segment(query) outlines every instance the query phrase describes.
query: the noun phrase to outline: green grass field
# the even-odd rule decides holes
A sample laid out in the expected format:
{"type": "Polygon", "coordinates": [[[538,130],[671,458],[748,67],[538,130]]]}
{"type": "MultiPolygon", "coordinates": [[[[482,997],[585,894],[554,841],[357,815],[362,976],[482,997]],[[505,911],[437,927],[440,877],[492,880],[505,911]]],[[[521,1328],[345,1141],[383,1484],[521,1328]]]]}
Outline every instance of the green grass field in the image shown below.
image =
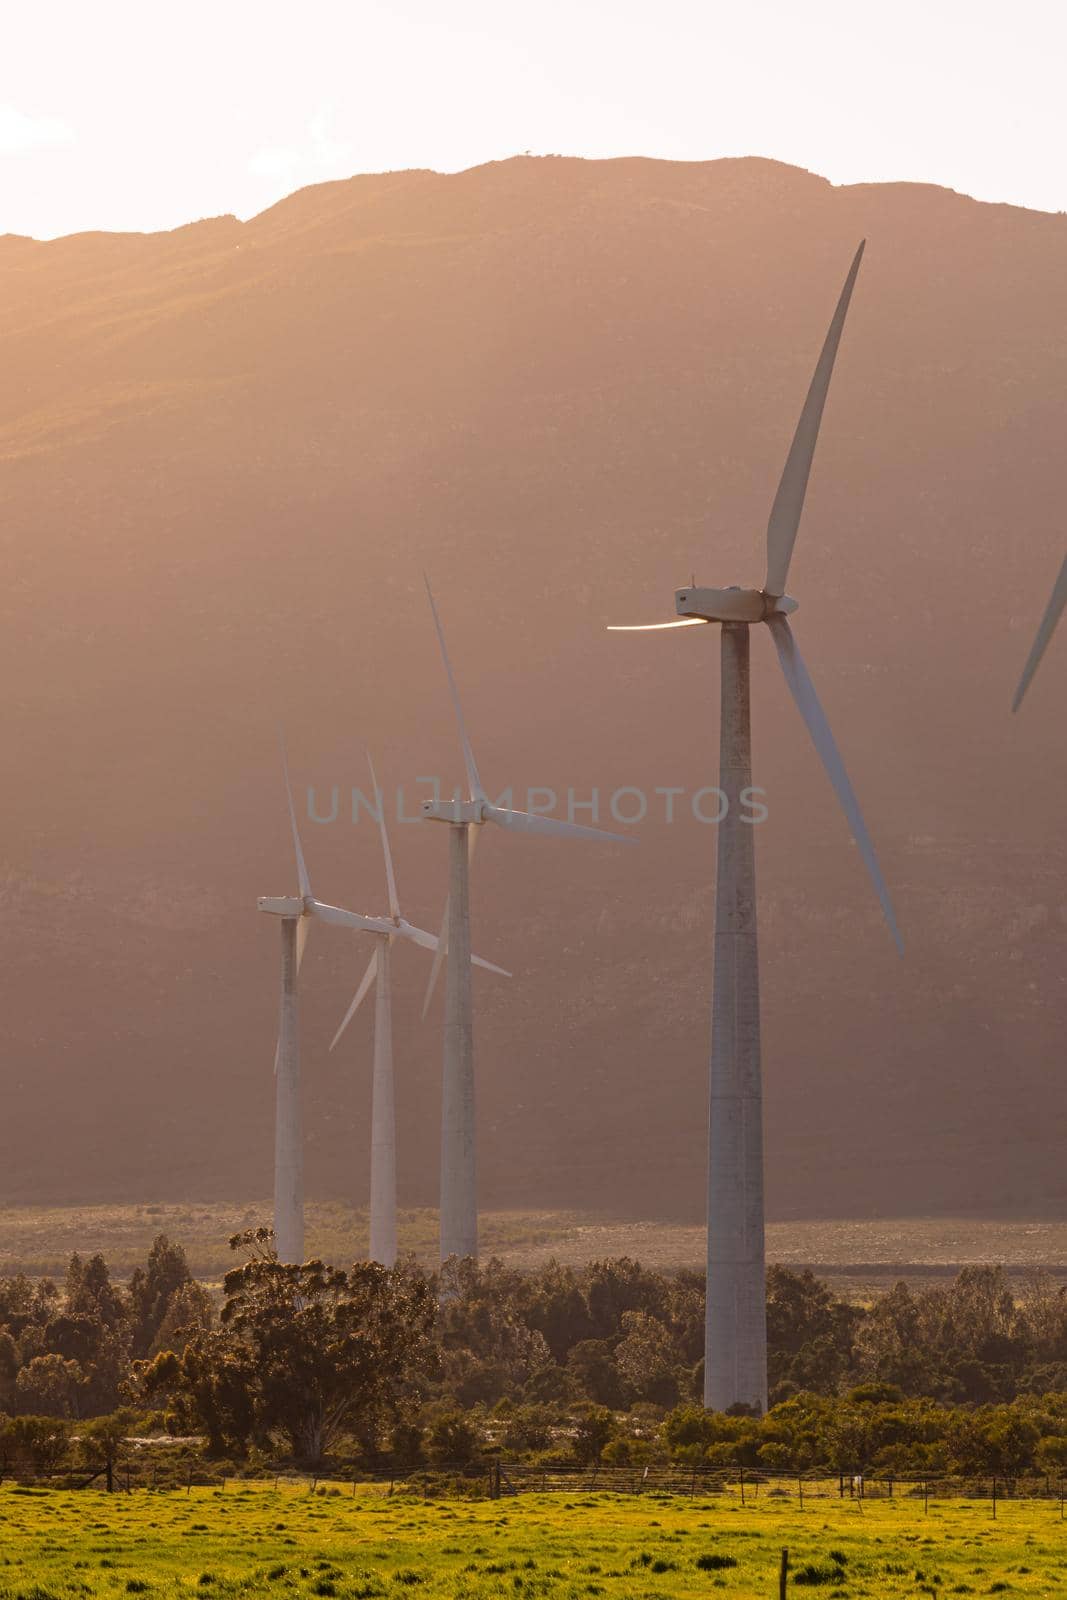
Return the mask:
{"type": "Polygon", "coordinates": [[[1067,1530],[1056,1503],[1002,1503],[993,1522],[988,1502],[932,1504],[926,1515],[920,1498],[859,1504],[825,1499],[804,1507],[765,1496],[743,1508],[733,1495],[694,1499],[580,1494],[533,1495],[498,1501],[423,1501],[375,1487],[356,1490],[231,1483],[223,1489],[161,1490],[108,1496],[94,1488],[75,1492],[0,1487],[0,1595],[5,1600],[65,1600],[88,1596],[197,1596],[358,1597],[416,1595],[432,1597],[603,1597],[607,1600],[669,1600],[722,1593],[740,1600],[777,1597],[780,1549],[787,1545],[794,1574],[789,1591],[834,1596],[1067,1595],[1067,1530]]]}

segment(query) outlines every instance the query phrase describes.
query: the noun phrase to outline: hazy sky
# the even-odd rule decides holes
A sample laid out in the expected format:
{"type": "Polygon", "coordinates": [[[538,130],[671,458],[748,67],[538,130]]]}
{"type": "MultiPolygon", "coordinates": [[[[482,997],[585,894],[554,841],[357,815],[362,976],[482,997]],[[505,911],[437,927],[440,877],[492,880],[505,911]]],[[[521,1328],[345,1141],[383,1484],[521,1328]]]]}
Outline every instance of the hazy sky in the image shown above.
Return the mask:
{"type": "Polygon", "coordinates": [[[352,173],[419,166],[449,171],[524,151],[599,156],[643,154],[683,160],[758,153],[807,167],[840,182],[903,179],[943,184],[979,197],[1052,210],[1067,209],[1067,113],[1063,78],[1067,12],[1064,0],[882,0],[733,0],[383,0],[185,0],[180,6],[134,0],[41,0],[6,11],[0,77],[0,230],[47,236],[89,228],[158,229],[226,211],[246,218],[299,186],[352,173]]]}

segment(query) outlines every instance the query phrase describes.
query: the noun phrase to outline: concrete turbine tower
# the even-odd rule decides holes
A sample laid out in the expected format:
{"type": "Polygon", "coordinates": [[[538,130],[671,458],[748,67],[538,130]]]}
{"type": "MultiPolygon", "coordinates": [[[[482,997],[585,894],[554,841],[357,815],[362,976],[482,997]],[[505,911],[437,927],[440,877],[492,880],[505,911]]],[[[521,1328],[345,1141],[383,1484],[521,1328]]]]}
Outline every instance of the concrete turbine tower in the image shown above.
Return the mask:
{"type": "Polygon", "coordinates": [[[449,894],[443,930],[428,985],[424,1014],[432,995],[442,959],[447,956],[443,1075],[440,1227],[440,1255],[443,1262],[451,1256],[474,1257],[478,1255],[475,1132],[475,1094],[471,984],[469,867],[479,830],[487,822],[507,831],[555,837],[636,842],[628,837],[542,815],[530,814],[491,804],[483,788],[465,726],[459,695],[428,579],[426,586],[455,712],[468,782],[467,801],[425,801],[423,815],[449,825],[449,894]]]}
{"type": "Polygon", "coordinates": [[[260,897],[258,910],[280,918],[282,949],[280,1023],[275,1058],[276,1101],[274,1215],[275,1246],[281,1262],[302,1264],[304,1252],[303,1138],[298,1019],[298,976],[312,919],[360,932],[389,933],[392,925],[382,920],[365,917],[314,899],[300,840],[287,763],[283,749],[283,765],[300,894],[294,897],[260,897]]]}
{"type": "Polygon", "coordinates": [[[1055,630],[1057,623],[1067,601],[1067,557],[1065,557],[1032,647],[1013,701],[1012,711],[1018,711],[1031,681],[1055,630]]]}
{"type": "MultiPolygon", "coordinates": [[[[329,1049],[334,1049],[371,988],[376,983],[371,1128],[370,1259],[391,1268],[397,1257],[397,1168],[394,1079],[392,1041],[391,947],[396,939],[403,939],[435,953],[439,946],[439,937],[411,925],[400,913],[394,868],[385,820],[383,798],[368,754],[375,809],[379,824],[389,898],[388,931],[376,934],[374,953],[329,1049]]],[[[504,976],[511,976],[504,969],[472,955],[473,963],[504,976]]]]}
{"type": "Polygon", "coordinates": [[[625,632],[721,623],[720,785],[728,806],[718,834],[710,1084],[707,1271],[704,1404],[719,1411],[741,1403],[763,1412],[767,1399],[762,1100],[756,897],[753,830],[740,808],[751,783],[749,633],[751,624],[767,624],[791,693],[842,806],[899,949],[903,949],[888,894],[850,782],[787,619],[798,604],[784,592],[833,364],[864,247],[861,243],[847,277],[812,380],[767,525],[767,577],[762,590],[687,588],[676,591],[677,620],[625,632]]]}

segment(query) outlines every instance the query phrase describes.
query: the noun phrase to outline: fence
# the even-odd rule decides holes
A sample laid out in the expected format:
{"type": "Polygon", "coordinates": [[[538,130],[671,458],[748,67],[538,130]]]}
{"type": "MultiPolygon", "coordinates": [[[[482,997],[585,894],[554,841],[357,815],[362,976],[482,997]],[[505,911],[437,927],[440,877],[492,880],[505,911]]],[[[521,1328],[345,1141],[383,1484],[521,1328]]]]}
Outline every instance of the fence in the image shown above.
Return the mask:
{"type": "MultiPolygon", "coordinates": [[[[404,1471],[334,1463],[317,1475],[280,1464],[242,1473],[206,1465],[202,1459],[173,1457],[165,1464],[152,1459],[154,1452],[142,1449],[114,1471],[115,1489],[126,1492],[153,1490],[191,1493],[194,1488],[224,1491],[257,1482],[309,1492],[356,1493],[358,1488],[376,1486],[384,1493],[436,1498],[455,1494],[499,1498],[535,1493],[598,1493],[728,1499],[742,1506],[781,1503],[800,1509],[817,1502],[850,1501],[860,1512],[867,1501],[899,1500],[928,1511],[933,1502],[955,1500],[987,1503],[994,1519],[1000,1507],[1013,1502],[1046,1502],[1064,1519],[1067,1480],[1050,1475],[998,1476],[899,1475],[732,1467],[661,1465],[633,1466],[591,1466],[537,1465],[499,1460],[449,1463],[404,1471]]],[[[104,1468],[58,1469],[34,1475],[33,1481],[74,1489],[103,1488],[104,1468]]],[[[0,1482],[15,1475],[0,1471],[0,1482]]]]}

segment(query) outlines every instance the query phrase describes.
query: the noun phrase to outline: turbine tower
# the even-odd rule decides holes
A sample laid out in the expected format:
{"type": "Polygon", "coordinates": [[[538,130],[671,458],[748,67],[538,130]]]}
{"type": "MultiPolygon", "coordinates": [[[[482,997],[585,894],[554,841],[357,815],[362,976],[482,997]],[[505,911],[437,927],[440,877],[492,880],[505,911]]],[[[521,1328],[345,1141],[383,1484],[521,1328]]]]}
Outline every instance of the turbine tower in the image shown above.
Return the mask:
{"type": "Polygon", "coordinates": [[[423,1014],[432,995],[442,959],[447,956],[443,1072],[440,1225],[440,1258],[478,1256],[476,1177],[475,1114],[469,896],[469,868],[479,830],[487,822],[508,831],[545,836],[635,842],[626,836],[542,815],[527,813],[491,804],[483,788],[466,729],[457,688],[429,581],[425,581],[456,717],[468,783],[468,800],[430,800],[423,804],[423,816],[449,825],[449,892],[444,925],[430,978],[423,1014]]]}
{"type": "MultiPolygon", "coordinates": [[[[390,1268],[397,1257],[397,1168],[392,1025],[391,948],[396,939],[405,939],[422,948],[437,952],[439,937],[413,926],[401,915],[392,857],[385,820],[383,797],[377,783],[373,762],[368,754],[375,808],[380,830],[389,899],[388,931],[377,933],[371,960],[329,1048],[333,1051],[372,986],[376,983],[371,1128],[370,1259],[390,1268]]],[[[491,971],[510,977],[504,969],[473,955],[471,961],[491,971]]]]}
{"type": "Polygon", "coordinates": [[[317,900],[313,896],[298,830],[287,762],[283,748],[283,766],[300,895],[292,897],[260,897],[257,909],[280,918],[282,952],[280,1022],[275,1058],[275,1085],[276,1095],[274,1211],[275,1245],[280,1262],[301,1264],[304,1258],[303,1134],[298,1015],[298,976],[312,919],[361,932],[388,933],[392,925],[381,920],[363,916],[317,900]]]}
{"type": "Polygon", "coordinates": [[[1067,601],[1067,556],[1065,558],[1037,633],[1012,704],[1013,713],[1019,709],[1032,679],[1055,630],[1057,623],[1067,601]]]}
{"type": "Polygon", "coordinates": [[[762,590],[687,588],[676,591],[678,619],[625,632],[721,623],[720,785],[728,806],[718,834],[710,1078],[707,1271],[704,1404],[719,1412],[740,1403],[764,1412],[767,1400],[762,1101],[756,896],[753,831],[739,809],[751,784],[749,633],[751,624],[767,624],[788,686],[848,820],[897,945],[903,950],[889,897],[851,785],[787,619],[798,604],[784,592],[834,359],[863,251],[861,243],[848,274],[811,383],[773,505],[767,532],[767,576],[762,590]]]}

